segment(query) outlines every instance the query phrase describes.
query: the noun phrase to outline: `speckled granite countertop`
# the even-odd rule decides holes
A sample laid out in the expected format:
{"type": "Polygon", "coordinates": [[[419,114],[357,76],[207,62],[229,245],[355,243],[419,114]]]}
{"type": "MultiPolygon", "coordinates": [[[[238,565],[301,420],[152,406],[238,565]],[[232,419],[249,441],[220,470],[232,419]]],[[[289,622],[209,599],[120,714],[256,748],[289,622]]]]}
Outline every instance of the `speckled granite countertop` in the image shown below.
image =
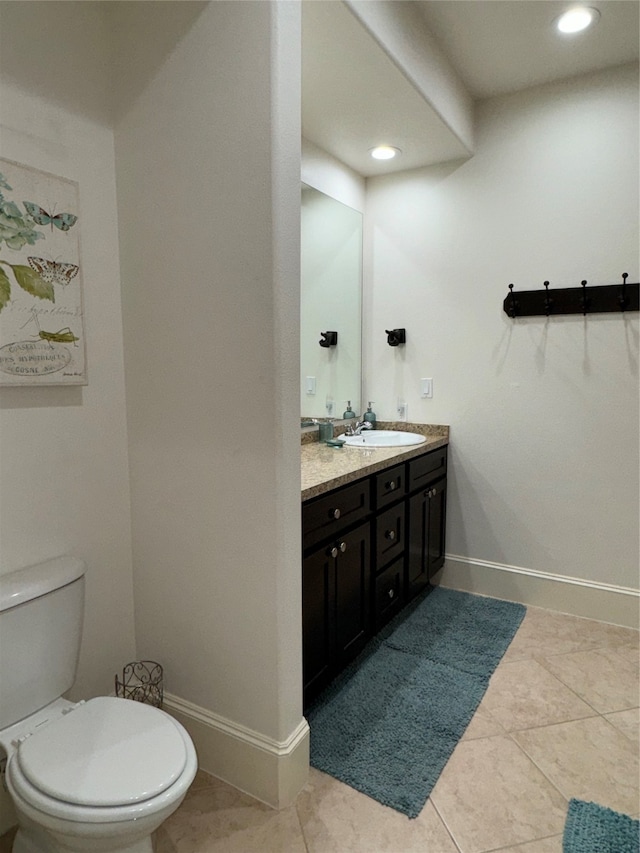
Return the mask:
{"type": "Polygon", "coordinates": [[[385,422],[377,422],[377,428],[420,433],[426,436],[426,442],[419,445],[393,448],[364,448],[344,446],[338,449],[316,441],[302,440],[301,446],[302,502],[309,499],[388,467],[449,443],[449,427],[444,425],[433,425],[385,422]]]}

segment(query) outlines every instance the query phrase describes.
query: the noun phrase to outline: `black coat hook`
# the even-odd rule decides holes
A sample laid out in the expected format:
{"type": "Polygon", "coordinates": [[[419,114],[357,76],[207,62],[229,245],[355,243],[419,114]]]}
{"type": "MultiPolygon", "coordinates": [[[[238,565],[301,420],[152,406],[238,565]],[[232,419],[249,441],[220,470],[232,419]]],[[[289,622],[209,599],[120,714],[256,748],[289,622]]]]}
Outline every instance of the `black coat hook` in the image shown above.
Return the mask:
{"type": "Polygon", "coordinates": [[[550,282],[548,280],[543,282],[545,289],[545,296],[544,303],[546,314],[546,316],[549,316],[550,311],[553,305],[553,300],[548,294],[548,290],[550,282]]]}
{"type": "Polygon", "coordinates": [[[403,327],[399,329],[389,330],[385,330],[387,336],[387,343],[391,346],[396,346],[406,343],[406,331],[403,327]]]}
{"type": "Polygon", "coordinates": [[[586,294],[587,280],[582,280],[581,285],[583,289],[582,294],[582,299],[581,299],[583,311],[583,315],[587,315],[587,309],[589,305],[590,301],[586,294]]]}
{"type": "Polygon", "coordinates": [[[623,282],[620,294],[618,298],[619,306],[620,304],[621,311],[625,312],[627,305],[627,299],[626,292],[628,273],[623,273],[622,276],[623,282]]]}
{"type": "Polygon", "coordinates": [[[581,280],[579,287],[555,288],[553,292],[549,290],[550,281],[543,281],[544,289],[514,292],[514,284],[509,284],[509,292],[503,302],[503,309],[510,318],[549,315],[557,316],[582,313],[584,316],[611,312],[624,313],[639,310],[639,283],[628,283],[628,273],[622,273],[622,284],[600,285],[589,285],[586,279],[581,280]]]}
{"type": "Polygon", "coordinates": [[[337,331],[328,331],[324,332],[321,332],[322,339],[318,342],[321,347],[328,348],[337,345],[338,335],[337,331]]]}

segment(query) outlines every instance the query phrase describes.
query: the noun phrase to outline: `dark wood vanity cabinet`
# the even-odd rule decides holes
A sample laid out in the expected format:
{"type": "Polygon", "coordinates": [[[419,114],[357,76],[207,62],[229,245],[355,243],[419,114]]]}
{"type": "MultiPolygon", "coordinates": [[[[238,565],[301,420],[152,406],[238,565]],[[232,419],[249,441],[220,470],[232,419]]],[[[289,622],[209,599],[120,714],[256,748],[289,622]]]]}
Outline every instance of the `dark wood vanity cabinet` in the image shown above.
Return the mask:
{"type": "Polygon", "coordinates": [[[447,447],[442,447],[305,502],[302,507],[303,541],[302,594],[304,707],[362,650],[368,640],[427,585],[444,562],[447,447]]]}

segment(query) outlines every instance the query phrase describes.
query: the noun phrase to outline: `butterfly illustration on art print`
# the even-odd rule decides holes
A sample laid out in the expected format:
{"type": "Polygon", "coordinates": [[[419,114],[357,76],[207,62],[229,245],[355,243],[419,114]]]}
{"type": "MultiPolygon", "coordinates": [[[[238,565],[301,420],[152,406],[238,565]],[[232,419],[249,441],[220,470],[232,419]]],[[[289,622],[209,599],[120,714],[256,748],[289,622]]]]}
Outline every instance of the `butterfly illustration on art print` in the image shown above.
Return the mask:
{"type": "Polygon", "coordinates": [[[79,271],[79,266],[75,264],[55,261],[39,257],[29,256],[27,259],[29,264],[35,272],[37,272],[45,282],[67,286],[79,271]]]}
{"type": "Polygon", "coordinates": [[[77,222],[78,217],[71,213],[61,213],[57,214],[49,213],[37,204],[25,200],[23,203],[30,217],[39,225],[43,226],[50,225],[52,232],[54,227],[64,232],[69,231],[73,225],[77,222]]]}

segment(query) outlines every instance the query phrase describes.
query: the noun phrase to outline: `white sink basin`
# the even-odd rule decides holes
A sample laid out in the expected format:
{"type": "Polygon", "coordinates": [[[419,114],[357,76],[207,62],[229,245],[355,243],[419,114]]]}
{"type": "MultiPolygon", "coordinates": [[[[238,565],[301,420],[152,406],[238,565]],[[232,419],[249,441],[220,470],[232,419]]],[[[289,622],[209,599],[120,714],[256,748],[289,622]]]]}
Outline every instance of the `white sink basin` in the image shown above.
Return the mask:
{"type": "Polygon", "coordinates": [[[354,436],[339,436],[344,439],[347,446],[370,448],[398,447],[416,445],[425,442],[425,437],[419,434],[407,432],[386,430],[372,430],[370,431],[363,431],[362,434],[354,436]]]}

